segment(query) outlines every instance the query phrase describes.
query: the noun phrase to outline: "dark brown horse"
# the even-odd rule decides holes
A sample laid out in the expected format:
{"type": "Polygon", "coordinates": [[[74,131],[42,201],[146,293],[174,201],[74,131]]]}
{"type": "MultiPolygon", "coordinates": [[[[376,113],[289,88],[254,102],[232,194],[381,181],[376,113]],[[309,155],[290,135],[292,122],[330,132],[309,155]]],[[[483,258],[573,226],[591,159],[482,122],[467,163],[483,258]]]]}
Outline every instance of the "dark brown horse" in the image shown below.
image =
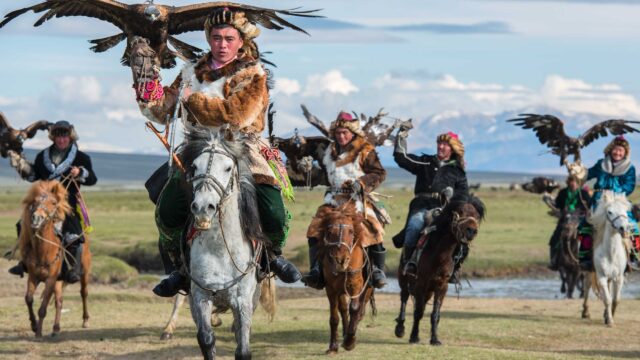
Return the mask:
{"type": "Polygon", "coordinates": [[[324,216],[323,228],[326,229],[321,254],[323,273],[326,283],[325,289],[330,305],[330,326],[331,330],[330,343],[326,354],[334,354],[338,352],[338,326],[341,318],[343,333],[343,348],[349,351],[355,348],[357,327],[364,315],[367,302],[371,303],[373,312],[375,313],[374,289],[369,283],[367,276],[371,273],[366,251],[361,244],[366,233],[363,227],[363,217],[356,213],[353,202],[349,202],[342,206],[329,212],[324,216]]]}
{"type": "MultiPolygon", "coordinates": [[[[38,181],[32,185],[23,201],[22,227],[19,242],[22,259],[29,275],[25,300],[28,307],[31,327],[37,337],[41,337],[43,324],[51,296],[55,294],[55,302],[56,312],[52,336],[60,333],[60,323],[62,304],[63,281],[59,277],[65,256],[61,238],[56,234],[55,227],[62,224],[65,218],[72,210],[67,201],[67,189],[57,181],[38,181]],[[38,313],[38,322],[33,309],[33,295],[40,282],[45,282],[45,288],[42,294],[42,301],[38,313]]],[[[82,260],[84,272],[81,278],[81,293],[83,304],[83,327],[88,327],[89,314],[87,308],[88,285],[91,254],[88,250],[89,239],[85,235],[85,245],[86,249],[83,253],[82,260]]]]}
{"type": "Polygon", "coordinates": [[[562,283],[561,288],[561,292],[566,294],[567,298],[571,299],[576,286],[581,290],[580,282],[582,278],[578,258],[578,250],[579,246],[578,233],[578,227],[581,221],[584,216],[584,212],[580,211],[574,211],[564,215],[560,228],[559,241],[560,247],[557,260],[558,268],[562,283]]]}
{"type": "Polygon", "coordinates": [[[431,345],[442,345],[437,335],[437,329],[440,317],[440,311],[443,301],[448,289],[448,282],[454,270],[454,257],[470,244],[477,235],[480,221],[484,218],[484,205],[479,199],[472,195],[456,195],[444,208],[441,215],[433,221],[437,229],[430,233],[418,262],[417,276],[405,275],[403,263],[399,266],[398,277],[401,290],[401,310],[396,322],[395,333],[397,337],[403,337],[406,305],[409,295],[414,296],[414,321],[409,342],[414,343],[419,343],[419,324],[424,314],[426,303],[433,297],[434,301],[431,316],[431,345]]]}

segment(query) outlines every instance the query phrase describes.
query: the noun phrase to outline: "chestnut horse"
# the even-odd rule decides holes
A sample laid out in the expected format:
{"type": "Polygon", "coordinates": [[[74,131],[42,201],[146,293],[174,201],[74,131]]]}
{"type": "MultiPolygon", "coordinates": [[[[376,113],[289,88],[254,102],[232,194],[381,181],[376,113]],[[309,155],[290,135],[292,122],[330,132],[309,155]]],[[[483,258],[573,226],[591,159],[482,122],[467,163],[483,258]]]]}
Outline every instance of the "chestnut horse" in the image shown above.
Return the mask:
{"type": "MultiPolygon", "coordinates": [[[[56,312],[52,336],[57,335],[60,331],[60,323],[62,304],[63,281],[59,280],[65,254],[61,239],[56,231],[56,227],[61,228],[65,218],[72,210],[67,201],[67,189],[56,180],[50,181],[37,181],[32,185],[23,201],[24,208],[21,220],[22,224],[19,242],[22,259],[27,269],[28,275],[28,281],[25,301],[28,307],[31,327],[37,337],[41,337],[43,324],[51,296],[55,294],[55,302],[56,312]],[[40,282],[45,282],[45,288],[42,294],[42,300],[39,310],[37,323],[33,308],[33,295],[40,282]]],[[[85,235],[85,250],[82,256],[82,263],[84,272],[81,278],[81,293],[83,304],[83,327],[88,327],[89,316],[87,306],[88,285],[91,256],[88,239],[85,235]]]]}
{"type": "Polygon", "coordinates": [[[395,333],[397,337],[403,337],[406,305],[409,295],[414,296],[414,322],[409,342],[414,343],[419,343],[419,324],[424,314],[426,304],[433,296],[434,300],[431,316],[431,345],[442,345],[437,335],[437,329],[440,317],[440,311],[443,301],[448,289],[448,282],[454,270],[454,257],[463,247],[468,247],[477,234],[480,222],[484,217],[484,205],[479,199],[472,195],[455,195],[443,210],[441,215],[433,221],[437,229],[430,233],[418,262],[417,276],[413,276],[404,274],[404,265],[400,264],[398,272],[398,278],[401,290],[401,310],[397,322],[395,333]]]}
{"type": "Polygon", "coordinates": [[[338,352],[338,324],[342,318],[343,348],[348,351],[355,349],[357,327],[364,315],[367,302],[371,303],[373,313],[375,314],[374,288],[369,284],[368,278],[371,273],[370,265],[366,250],[362,245],[366,232],[363,226],[363,217],[356,213],[354,203],[350,201],[343,205],[326,213],[322,225],[325,232],[320,257],[322,261],[323,273],[326,284],[325,289],[330,305],[330,327],[331,331],[329,348],[325,353],[334,354],[338,352]]]}
{"type": "Polygon", "coordinates": [[[557,260],[558,268],[562,283],[561,288],[561,292],[566,294],[569,299],[573,298],[573,293],[576,287],[582,291],[581,282],[583,277],[581,273],[579,263],[577,258],[578,254],[579,241],[578,236],[578,227],[582,219],[586,214],[582,211],[577,210],[563,215],[562,223],[560,227],[559,243],[560,247],[557,260]]]}

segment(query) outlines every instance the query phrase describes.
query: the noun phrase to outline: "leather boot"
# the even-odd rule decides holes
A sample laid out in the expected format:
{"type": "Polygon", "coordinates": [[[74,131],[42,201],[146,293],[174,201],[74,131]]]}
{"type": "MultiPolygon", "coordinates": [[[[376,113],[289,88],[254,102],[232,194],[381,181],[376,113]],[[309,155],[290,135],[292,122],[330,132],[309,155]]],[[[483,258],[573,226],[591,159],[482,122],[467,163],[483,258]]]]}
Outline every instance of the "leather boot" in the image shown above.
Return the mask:
{"type": "Polygon", "coordinates": [[[307,286],[315,289],[320,290],[324,288],[324,280],[322,271],[321,266],[321,262],[318,255],[319,250],[318,241],[314,238],[310,238],[308,241],[309,247],[308,251],[309,255],[310,271],[302,278],[302,282],[307,286]]]}
{"type": "Polygon", "coordinates": [[[168,277],[164,279],[157,285],[153,288],[153,293],[161,297],[172,297],[178,294],[180,290],[181,290],[188,294],[189,292],[189,282],[187,277],[178,270],[174,270],[168,277]]]}
{"type": "Polygon", "coordinates": [[[287,260],[281,255],[276,255],[271,261],[269,265],[271,269],[275,274],[279,278],[286,283],[294,283],[298,281],[302,278],[302,275],[295,265],[287,260]]]}
{"type": "Polygon", "coordinates": [[[374,287],[379,289],[384,287],[386,284],[386,276],[384,272],[384,267],[385,261],[386,251],[382,245],[375,245],[368,248],[368,253],[371,260],[372,266],[371,282],[374,287]]]}
{"type": "Polygon", "coordinates": [[[27,272],[26,267],[25,267],[23,262],[21,260],[18,264],[12,267],[8,270],[11,274],[20,276],[22,278],[24,277],[24,273],[26,273],[27,272]]]}
{"type": "Polygon", "coordinates": [[[417,266],[416,262],[413,258],[413,254],[415,250],[415,246],[405,246],[404,251],[403,259],[405,264],[404,269],[404,273],[407,274],[415,276],[417,273],[417,266]]]}
{"type": "Polygon", "coordinates": [[[74,263],[73,268],[68,271],[65,277],[65,282],[72,284],[77,282],[81,279],[82,271],[82,259],[83,245],[81,242],[77,247],[74,256],[74,263]]]}

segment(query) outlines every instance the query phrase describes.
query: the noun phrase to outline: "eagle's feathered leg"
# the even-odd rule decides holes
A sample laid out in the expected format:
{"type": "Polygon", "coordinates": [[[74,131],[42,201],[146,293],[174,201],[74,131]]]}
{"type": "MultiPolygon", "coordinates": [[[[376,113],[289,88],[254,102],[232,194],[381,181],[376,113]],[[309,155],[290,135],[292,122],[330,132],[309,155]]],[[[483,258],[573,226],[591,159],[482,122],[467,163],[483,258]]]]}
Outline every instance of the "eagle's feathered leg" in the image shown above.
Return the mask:
{"type": "Polygon", "coordinates": [[[170,35],[168,38],[169,43],[177,50],[175,54],[184,60],[193,62],[202,56],[203,50],[201,49],[181,41],[176,38],[170,35]]]}
{"type": "Polygon", "coordinates": [[[124,32],[119,34],[103,38],[88,41],[94,45],[90,49],[97,53],[103,52],[115,46],[119,43],[127,38],[126,34],[124,32]]]}

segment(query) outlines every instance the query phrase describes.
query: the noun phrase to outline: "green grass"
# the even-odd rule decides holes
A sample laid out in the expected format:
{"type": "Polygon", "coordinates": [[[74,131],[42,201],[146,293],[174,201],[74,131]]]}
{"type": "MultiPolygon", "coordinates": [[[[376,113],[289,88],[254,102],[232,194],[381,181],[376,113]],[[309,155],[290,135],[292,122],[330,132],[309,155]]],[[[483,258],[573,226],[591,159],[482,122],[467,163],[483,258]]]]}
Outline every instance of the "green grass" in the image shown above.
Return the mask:
{"type": "MultiPolygon", "coordinates": [[[[537,195],[517,191],[497,190],[480,190],[477,194],[487,206],[486,220],[481,226],[478,238],[473,242],[471,254],[464,267],[465,273],[480,276],[496,276],[541,271],[547,262],[548,256],[547,242],[554,227],[554,219],[546,214],[546,207],[537,195]]],[[[95,231],[91,235],[91,247],[94,254],[118,257],[141,269],[159,271],[161,267],[157,251],[157,234],[153,214],[154,208],[144,191],[110,191],[84,192],[95,231]]],[[[310,191],[298,189],[295,202],[287,204],[293,215],[291,233],[286,246],[286,255],[304,270],[308,265],[307,254],[306,229],[317,208],[322,202],[323,192],[319,189],[310,191]]],[[[392,246],[391,237],[399,231],[404,224],[409,202],[413,196],[411,189],[397,190],[382,189],[378,192],[393,196],[384,200],[393,222],[386,230],[385,243],[389,252],[387,258],[387,271],[394,274],[398,263],[399,251],[392,246]]],[[[0,248],[9,249],[15,241],[15,223],[19,216],[20,202],[24,192],[13,190],[0,193],[0,248]]],[[[638,190],[631,199],[637,202],[640,198],[638,190]]]]}

